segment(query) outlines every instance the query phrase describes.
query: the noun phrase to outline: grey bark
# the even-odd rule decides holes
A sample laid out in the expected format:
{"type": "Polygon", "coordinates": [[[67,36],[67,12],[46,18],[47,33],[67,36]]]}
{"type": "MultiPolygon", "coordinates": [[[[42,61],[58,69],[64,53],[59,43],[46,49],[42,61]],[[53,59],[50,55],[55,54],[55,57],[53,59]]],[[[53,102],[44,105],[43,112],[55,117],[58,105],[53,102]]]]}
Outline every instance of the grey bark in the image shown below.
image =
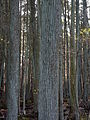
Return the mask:
{"type": "Polygon", "coordinates": [[[8,78],[7,85],[8,83],[7,90],[8,90],[7,97],[7,105],[8,111],[7,116],[7,120],[17,120],[18,118],[18,97],[19,93],[18,95],[19,89],[19,45],[20,33],[18,32],[20,32],[19,28],[20,30],[19,23],[19,0],[15,1],[17,0],[10,0],[10,13],[11,11],[10,16],[10,38],[9,43],[8,64],[8,78]]]}
{"type": "Polygon", "coordinates": [[[41,29],[40,50],[40,72],[39,89],[39,96],[38,109],[39,113],[38,118],[40,120],[57,120],[59,119],[58,106],[58,99],[59,91],[58,93],[59,75],[59,56],[58,49],[59,51],[58,44],[60,39],[61,42],[60,33],[60,27],[61,23],[60,21],[61,5],[61,1],[59,0],[44,0],[42,1],[41,2],[41,21],[40,25],[41,29]]]}

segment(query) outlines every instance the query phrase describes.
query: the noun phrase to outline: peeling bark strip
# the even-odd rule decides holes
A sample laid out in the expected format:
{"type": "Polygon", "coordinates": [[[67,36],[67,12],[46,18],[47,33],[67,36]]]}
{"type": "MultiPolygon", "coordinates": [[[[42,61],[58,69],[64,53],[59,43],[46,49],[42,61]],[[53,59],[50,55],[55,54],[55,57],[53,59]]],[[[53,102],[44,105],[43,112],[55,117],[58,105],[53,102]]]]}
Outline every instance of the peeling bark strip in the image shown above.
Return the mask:
{"type": "Polygon", "coordinates": [[[40,49],[40,72],[39,89],[39,106],[38,104],[39,114],[38,119],[41,120],[57,120],[59,119],[59,115],[58,106],[59,106],[58,101],[59,91],[58,93],[59,77],[59,48],[60,42],[58,41],[61,41],[60,35],[61,23],[60,17],[61,11],[61,5],[60,0],[43,0],[41,3],[41,21],[40,25],[41,29],[40,49]]]}
{"type": "Polygon", "coordinates": [[[10,16],[10,33],[9,48],[8,53],[9,51],[8,60],[8,79],[7,83],[8,81],[7,85],[8,83],[7,88],[8,92],[7,93],[7,107],[8,109],[7,120],[17,120],[18,118],[18,103],[19,87],[19,44],[20,36],[19,17],[19,0],[10,0],[10,13],[11,11],[10,16]]]}

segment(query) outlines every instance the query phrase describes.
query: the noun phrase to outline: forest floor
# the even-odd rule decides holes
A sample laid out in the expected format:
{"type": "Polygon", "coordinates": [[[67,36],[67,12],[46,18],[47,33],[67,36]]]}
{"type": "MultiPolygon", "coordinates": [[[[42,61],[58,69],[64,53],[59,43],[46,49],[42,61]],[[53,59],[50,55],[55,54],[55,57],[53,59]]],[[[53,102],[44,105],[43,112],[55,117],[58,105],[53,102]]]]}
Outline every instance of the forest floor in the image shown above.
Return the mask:
{"type": "MultiPolygon", "coordinates": [[[[26,110],[25,108],[26,112],[27,113],[23,114],[22,107],[22,102],[21,100],[21,105],[20,110],[21,108],[19,115],[19,120],[38,120],[37,117],[38,119],[38,115],[37,111],[34,111],[34,105],[32,101],[31,103],[30,99],[27,103],[26,101],[26,110]]],[[[82,99],[81,99],[79,103],[79,108],[80,116],[80,120],[90,120],[90,98],[87,103],[83,102],[82,99]]],[[[70,111],[70,107],[68,103],[68,100],[66,99],[64,99],[64,105],[63,103],[64,113],[64,120],[75,120],[75,116],[73,112],[72,114],[70,111]]],[[[7,109],[6,108],[6,102],[4,98],[0,100],[0,120],[6,120],[7,109]]]]}

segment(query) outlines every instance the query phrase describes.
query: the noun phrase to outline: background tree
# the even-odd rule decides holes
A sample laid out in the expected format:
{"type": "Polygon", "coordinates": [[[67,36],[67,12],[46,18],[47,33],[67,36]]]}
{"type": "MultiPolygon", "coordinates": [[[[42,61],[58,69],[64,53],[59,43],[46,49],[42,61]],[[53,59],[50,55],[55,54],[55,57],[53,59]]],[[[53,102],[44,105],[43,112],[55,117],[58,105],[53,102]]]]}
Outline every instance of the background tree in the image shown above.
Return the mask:
{"type": "Polygon", "coordinates": [[[79,0],[76,0],[76,41],[77,39],[76,43],[77,41],[77,47],[76,45],[77,48],[76,53],[77,51],[76,58],[77,56],[76,63],[76,67],[77,65],[76,70],[76,119],[79,120],[79,105],[78,101],[79,99],[78,94],[79,96],[78,92],[81,92],[78,90],[82,90],[78,88],[82,87],[78,85],[81,85],[81,43],[80,39],[79,35],[80,37],[79,24],[79,18],[80,20],[79,13],[79,0]]]}
{"type": "Polygon", "coordinates": [[[76,72],[75,63],[76,65],[75,60],[75,45],[74,32],[74,24],[75,26],[74,21],[75,20],[74,7],[75,1],[73,0],[71,2],[71,23],[70,36],[71,34],[70,39],[70,76],[71,90],[71,107],[72,111],[75,104],[75,77],[76,73],[75,70],[76,72]]]}
{"type": "MultiPolygon", "coordinates": [[[[84,94],[84,99],[83,97],[84,101],[87,101],[88,100],[87,96],[88,98],[87,91],[87,61],[88,51],[87,47],[88,49],[87,44],[88,46],[87,41],[87,36],[84,32],[83,35],[84,35],[83,40],[83,82],[84,92],[83,96],[84,94]]],[[[88,27],[88,23],[87,12],[87,5],[86,0],[83,0],[83,29],[84,29],[88,27]]]]}

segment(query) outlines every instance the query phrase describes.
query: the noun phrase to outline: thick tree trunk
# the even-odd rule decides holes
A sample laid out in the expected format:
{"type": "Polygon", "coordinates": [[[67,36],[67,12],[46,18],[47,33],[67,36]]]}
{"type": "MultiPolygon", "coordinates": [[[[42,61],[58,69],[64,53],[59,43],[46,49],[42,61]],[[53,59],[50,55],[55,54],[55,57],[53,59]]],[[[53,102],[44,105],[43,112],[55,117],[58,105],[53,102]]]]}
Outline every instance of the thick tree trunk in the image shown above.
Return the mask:
{"type": "Polygon", "coordinates": [[[41,3],[41,24],[40,22],[41,28],[41,32],[40,49],[40,72],[39,89],[39,101],[38,106],[39,114],[38,119],[41,120],[58,120],[59,118],[58,105],[59,107],[58,101],[59,91],[58,93],[59,75],[59,44],[58,44],[60,39],[61,42],[60,34],[61,24],[60,20],[61,6],[61,1],[59,0],[43,0],[41,3]]]}
{"type": "Polygon", "coordinates": [[[7,105],[8,111],[7,116],[7,120],[17,120],[18,118],[18,98],[19,92],[18,94],[19,90],[19,47],[20,33],[18,32],[20,32],[19,28],[20,30],[19,23],[19,0],[15,1],[17,0],[10,0],[10,10],[11,12],[10,16],[11,14],[10,19],[10,37],[9,46],[8,65],[8,82],[7,80],[8,84],[7,89],[8,90],[7,95],[7,105]]]}

